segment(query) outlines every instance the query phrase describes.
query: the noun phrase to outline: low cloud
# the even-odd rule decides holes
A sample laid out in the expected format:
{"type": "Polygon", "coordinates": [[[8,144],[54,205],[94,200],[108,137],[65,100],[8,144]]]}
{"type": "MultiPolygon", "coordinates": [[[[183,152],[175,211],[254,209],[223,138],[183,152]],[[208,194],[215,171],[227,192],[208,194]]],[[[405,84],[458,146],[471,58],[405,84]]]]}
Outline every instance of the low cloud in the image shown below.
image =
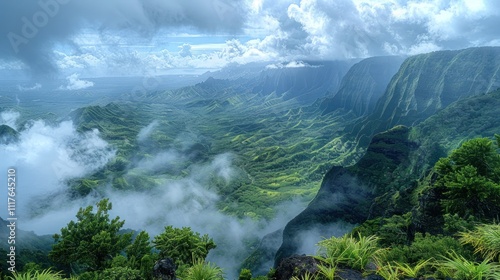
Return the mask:
{"type": "MultiPolygon", "coordinates": [[[[70,199],[65,196],[67,189],[66,182],[70,180],[88,175],[103,167],[114,156],[115,152],[105,141],[101,139],[97,130],[90,131],[85,133],[77,133],[75,128],[71,122],[63,122],[55,126],[48,125],[42,120],[28,122],[27,126],[21,129],[18,142],[0,146],[1,169],[15,168],[18,177],[17,192],[17,210],[22,227],[40,230],[42,232],[55,231],[51,225],[67,223],[70,216],[62,213],[61,219],[56,219],[45,224],[31,223],[31,217],[36,216],[47,207],[61,207],[66,204],[71,204],[70,199]]],[[[2,201],[2,209],[7,209],[4,201],[2,201]]],[[[2,217],[6,217],[4,210],[2,217]]],[[[2,119],[6,116],[2,113],[2,119]]]]}
{"type": "Polygon", "coordinates": [[[149,138],[153,132],[158,126],[159,125],[159,121],[155,120],[153,121],[145,127],[141,129],[137,136],[137,140],[140,142],[146,141],[149,138]]]}
{"type": "Polygon", "coordinates": [[[79,79],[79,74],[75,73],[65,78],[67,79],[67,84],[63,86],[60,86],[59,89],[64,90],[71,90],[71,91],[75,90],[79,90],[89,88],[94,86],[94,83],[91,81],[83,80],[79,79]]]}
{"type": "Polygon", "coordinates": [[[17,122],[20,116],[20,113],[16,111],[10,110],[6,111],[4,111],[0,113],[0,124],[2,124],[10,126],[12,128],[17,129],[17,122]]]}
{"type": "MultiPolygon", "coordinates": [[[[233,186],[246,173],[234,164],[236,157],[230,153],[223,153],[195,163],[190,162],[190,155],[183,153],[190,147],[178,145],[175,140],[173,145],[165,150],[153,152],[154,156],[131,163],[125,173],[124,178],[141,175],[154,180],[157,185],[148,187],[143,191],[125,191],[113,189],[108,185],[101,185],[87,197],[75,199],[68,195],[68,181],[90,175],[100,169],[115,156],[115,150],[105,141],[101,139],[97,130],[79,134],[71,122],[63,122],[57,125],[49,125],[41,121],[32,121],[20,131],[20,141],[14,144],[0,145],[0,158],[8,159],[0,162],[0,168],[4,170],[11,167],[16,168],[18,176],[18,210],[21,229],[34,231],[38,234],[55,234],[71,220],[76,220],[75,216],[79,208],[94,204],[106,196],[113,204],[112,216],[118,216],[126,221],[125,227],[137,230],[147,230],[152,237],[164,231],[164,226],[189,227],[202,234],[209,234],[215,241],[218,247],[209,254],[209,260],[223,267],[229,278],[237,278],[238,268],[248,252],[248,242],[257,240],[266,234],[284,227],[286,223],[302,209],[296,201],[273,206],[279,213],[272,222],[258,221],[248,218],[242,219],[220,212],[217,206],[221,199],[216,188],[233,186]],[[174,176],[165,169],[170,163],[183,164],[181,172],[174,176]]],[[[195,143],[201,138],[191,133],[181,133],[176,141],[195,143]]],[[[157,122],[153,122],[142,130],[145,140],[157,126],[157,122]]],[[[2,119],[13,120],[20,115],[10,112],[2,115],[2,119]]],[[[6,209],[5,200],[0,207],[6,209]]]]}
{"type": "Polygon", "coordinates": [[[34,83],[36,84],[30,87],[29,86],[27,87],[19,85],[18,86],[18,90],[21,91],[32,91],[37,90],[42,88],[42,85],[39,83],[34,83]]]}

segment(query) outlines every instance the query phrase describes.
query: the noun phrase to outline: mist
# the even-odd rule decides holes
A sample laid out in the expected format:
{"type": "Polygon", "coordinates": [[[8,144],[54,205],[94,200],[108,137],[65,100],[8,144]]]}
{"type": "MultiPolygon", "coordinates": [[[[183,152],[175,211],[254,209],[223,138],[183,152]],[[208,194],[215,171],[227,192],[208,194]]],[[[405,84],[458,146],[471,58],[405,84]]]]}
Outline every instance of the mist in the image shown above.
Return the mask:
{"type": "MultiPolygon", "coordinates": [[[[190,227],[201,234],[207,234],[214,239],[217,246],[208,256],[208,260],[222,267],[228,279],[237,278],[239,266],[249,253],[248,243],[258,242],[264,235],[284,227],[286,223],[303,209],[296,200],[274,206],[278,213],[272,221],[255,220],[248,218],[241,219],[221,212],[216,206],[221,198],[217,193],[215,183],[226,185],[230,184],[240,176],[246,176],[245,172],[234,164],[236,156],[229,152],[216,155],[203,162],[189,162],[191,156],[183,154],[185,147],[160,150],[153,157],[132,162],[126,171],[125,177],[140,174],[144,174],[158,182],[157,185],[145,191],[130,190],[126,191],[113,189],[110,185],[103,185],[86,197],[77,199],[71,198],[68,183],[72,179],[83,178],[102,168],[115,157],[115,148],[100,137],[98,130],[78,134],[72,122],[66,121],[52,126],[39,120],[29,122],[26,126],[18,129],[20,135],[19,142],[0,146],[0,157],[6,159],[0,165],[3,171],[14,166],[19,177],[17,189],[19,225],[21,229],[33,231],[37,234],[57,234],[70,220],[76,220],[75,216],[79,208],[94,204],[102,198],[109,198],[113,206],[111,217],[118,216],[125,221],[124,228],[136,230],[146,230],[152,237],[163,232],[165,226],[190,227]],[[167,166],[181,162],[187,165],[185,176],[169,176],[167,166]]],[[[154,122],[142,129],[137,138],[146,141],[158,126],[158,122],[154,122]]],[[[21,114],[11,111],[1,113],[2,121],[13,124],[21,114]]],[[[181,138],[185,138],[193,132],[181,133],[181,138]]],[[[3,200],[1,209],[8,209],[3,200]]]]}

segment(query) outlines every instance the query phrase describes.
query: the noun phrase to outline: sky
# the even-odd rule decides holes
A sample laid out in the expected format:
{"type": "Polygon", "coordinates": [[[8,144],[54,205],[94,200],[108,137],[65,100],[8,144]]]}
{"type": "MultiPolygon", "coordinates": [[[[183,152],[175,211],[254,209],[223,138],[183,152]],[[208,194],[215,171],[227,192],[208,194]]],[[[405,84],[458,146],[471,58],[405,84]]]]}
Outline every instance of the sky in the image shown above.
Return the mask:
{"type": "Polygon", "coordinates": [[[0,73],[18,73],[30,78],[49,77],[67,78],[69,87],[81,77],[97,77],[165,74],[179,72],[196,74],[223,67],[231,63],[245,64],[249,62],[275,61],[332,60],[387,55],[410,55],[438,50],[500,45],[500,0],[277,0],[110,0],[104,1],[49,0],[27,1],[0,1],[0,73]]]}

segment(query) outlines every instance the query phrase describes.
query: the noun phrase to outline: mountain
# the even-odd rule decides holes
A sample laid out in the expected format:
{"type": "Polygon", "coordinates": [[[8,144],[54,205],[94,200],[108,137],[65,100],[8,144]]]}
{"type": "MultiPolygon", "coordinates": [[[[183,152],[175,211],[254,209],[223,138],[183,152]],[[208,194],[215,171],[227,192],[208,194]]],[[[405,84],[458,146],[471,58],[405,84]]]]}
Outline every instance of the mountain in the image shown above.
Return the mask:
{"type": "Polygon", "coordinates": [[[373,134],[390,128],[396,125],[411,125],[419,123],[453,102],[466,97],[492,91],[500,87],[500,47],[481,47],[450,51],[440,51],[413,56],[406,59],[388,85],[386,90],[377,103],[373,113],[365,118],[351,130],[362,145],[366,145],[373,134]]]}
{"type": "Polygon", "coordinates": [[[356,117],[371,114],[377,102],[384,92],[391,79],[398,70],[405,58],[398,56],[387,56],[385,57],[374,57],[365,59],[353,65],[342,79],[339,89],[335,95],[322,101],[321,108],[325,114],[338,110],[352,111],[356,117]]]}
{"type": "Polygon", "coordinates": [[[267,95],[274,94],[286,100],[295,99],[304,105],[310,104],[318,99],[329,95],[337,91],[340,85],[341,80],[355,61],[323,61],[321,62],[292,62],[285,65],[273,65],[260,73],[262,74],[254,81],[253,91],[262,95],[267,95]]]}
{"type": "MultiPolygon", "coordinates": [[[[464,140],[479,137],[491,137],[500,131],[500,124],[496,121],[500,113],[500,89],[490,93],[471,96],[457,101],[413,127],[397,126],[385,132],[377,134],[372,139],[364,156],[355,165],[347,167],[335,166],[324,176],[320,189],[307,208],[287,224],[283,233],[283,242],[275,257],[275,265],[279,264],[280,260],[293,254],[299,253],[304,233],[316,229],[326,229],[322,231],[316,231],[316,242],[323,236],[328,236],[330,231],[343,223],[353,225],[377,217],[389,217],[396,214],[402,214],[412,210],[411,200],[417,187],[417,182],[440,158],[445,156],[453,149],[457,148],[464,140]]],[[[346,227],[343,233],[338,231],[338,235],[348,232],[350,228],[346,227]]],[[[422,228],[433,226],[422,224],[422,228]]]]}
{"type": "Polygon", "coordinates": [[[17,142],[19,138],[19,133],[14,129],[7,125],[0,125],[0,144],[7,144],[7,145],[14,142],[17,142]]]}
{"type": "Polygon", "coordinates": [[[373,199],[385,193],[386,189],[397,188],[403,183],[405,178],[397,177],[397,170],[410,164],[409,157],[410,151],[416,149],[417,145],[408,139],[409,131],[407,127],[400,126],[376,135],[372,140],[366,153],[357,164],[349,167],[335,166],[325,175],[319,191],[316,196],[310,203],[307,208],[287,224],[283,233],[283,243],[275,257],[275,265],[279,264],[282,259],[296,253],[304,253],[299,251],[302,237],[306,233],[316,230],[316,237],[332,235],[328,231],[334,228],[342,227],[345,229],[337,232],[337,236],[348,232],[353,226],[366,220],[370,214],[373,199]]]}

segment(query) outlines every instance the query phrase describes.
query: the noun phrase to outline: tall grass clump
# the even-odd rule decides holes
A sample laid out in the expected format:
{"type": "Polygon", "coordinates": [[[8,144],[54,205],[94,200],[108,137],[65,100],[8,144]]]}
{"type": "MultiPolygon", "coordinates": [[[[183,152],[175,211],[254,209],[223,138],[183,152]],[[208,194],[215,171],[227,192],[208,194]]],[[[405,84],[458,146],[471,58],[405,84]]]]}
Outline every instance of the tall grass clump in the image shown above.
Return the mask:
{"type": "Polygon", "coordinates": [[[319,247],[317,259],[334,267],[340,265],[359,270],[364,270],[368,263],[372,262],[377,258],[381,257],[385,251],[384,249],[380,249],[377,244],[378,240],[377,236],[370,236],[366,237],[358,234],[357,238],[351,235],[345,235],[342,237],[333,237],[321,241],[316,245],[319,247]]]}
{"type": "Polygon", "coordinates": [[[185,276],[180,279],[187,280],[223,280],[223,273],[222,269],[210,263],[208,263],[200,259],[200,260],[193,262],[195,263],[184,272],[185,276]]]}
{"type": "Polygon", "coordinates": [[[452,251],[449,253],[449,257],[444,257],[443,256],[444,260],[438,263],[438,270],[446,276],[454,279],[461,280],[495,280],[500,279],[500,266],[496,263],[490,262],[490,259],[486,259],[479,263],[468,260],[452,251]]]}
{"type": "Polygon", "coordinates": [[[5,279],[14,280],[60,280],[64,279],[63,276],[62,272],[56,272],[49,268],[50,269],[45,269],[41,271],[31,271],[20,273],[15,272],[12,276],[9,276],[5,279]]]}
{"type": "Polygon", "coordinates": [[[474,253],[480,254],[484,258],[488,259],[499,260],[500,252],[500,224],[482,224],[475,227],[474,231],[462,232],[459,235],[461,244],[468,244],[474,246],[474,253]]]}

